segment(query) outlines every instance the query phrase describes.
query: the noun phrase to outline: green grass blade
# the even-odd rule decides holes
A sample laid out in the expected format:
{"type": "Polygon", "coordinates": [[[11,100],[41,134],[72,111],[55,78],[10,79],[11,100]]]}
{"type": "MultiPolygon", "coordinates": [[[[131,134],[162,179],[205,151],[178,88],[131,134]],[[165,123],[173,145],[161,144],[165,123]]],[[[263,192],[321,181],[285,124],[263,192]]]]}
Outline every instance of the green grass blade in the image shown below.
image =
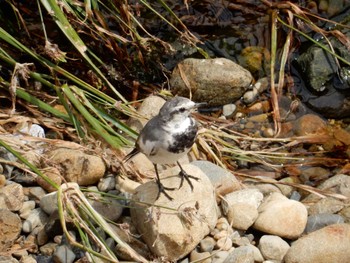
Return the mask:
{"type": "Polygon", "coordinates": [[[65,84],[65,85],[62,86],[62,90],[67,97],[74,106],[82,115],[101,137],[105,139],[111,146],[117,149],[119,149],[124,143],[119,137],[111,136],[103,127],[100,122],[95,119],[84,106],[77,98],[74,94],[69,86],[65,84]]]}
{"type": "Polygon", "coordinates": [[[2,140],[0,138],[0,146],[4,147],[5,149],[11,153],[16,157],[23,163],[27,166],[35,173],[42,178],[53,187],[56,189],[60,188],[59,187],[58,185],[45,175],[34,165],[32,164],[19,153],[7,144],[2,140]]]}
{"type": "Polygon", "coordinates": [[[89,65],[95,72],[108,86],[118,97],[122,102],[126,103],[127,101],[114,87],[102,73],[96,65],[95,65],[87,54],[87,47],[74,29],[69,22],[62,10],[62,7],[57,4],[59,3],[55,0],[41,0],[41,2],[44,6],[48,12],[48,13],[52,15],[54,20],[58,26],[72,44],[78,51],[85,60],[89,65]]]}

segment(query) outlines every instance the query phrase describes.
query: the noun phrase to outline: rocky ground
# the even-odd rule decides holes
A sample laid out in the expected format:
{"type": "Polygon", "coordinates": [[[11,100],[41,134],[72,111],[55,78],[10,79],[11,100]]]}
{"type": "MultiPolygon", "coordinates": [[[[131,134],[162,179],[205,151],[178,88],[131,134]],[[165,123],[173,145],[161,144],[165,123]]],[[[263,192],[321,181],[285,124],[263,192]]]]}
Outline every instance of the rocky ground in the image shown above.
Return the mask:
{"type": "MultiPolygon", "coordinates": [[[[136,251],[139,256],[136,260],[97,225],[89,227],[99,230],[106,244],[121,261],[185,262],[287,262],[350,262],[350,202],[350,179],[347,166],[337,166],[328,159],[321,156],[321,151],[330,151],[336,147],[342,150],[343,159],[348,159],[350,139],[349,127],[340,127],[326,121],[299,105],[295,110],[293,101],[284,97],[280,112],[285,119],[279,138],[291,137],[302,138],[312,135],[326,139],[312,143],[279,145],[283,151],[314,155],[314,165],[299,160],[298,165],[282,167],[286,160],[282,158],[275,167],[258,164],[249,166],[244,159],[231,161],[236,165],[235,169],[224,169],[211,160],[208,155],[200,154],[196,156],[192,153],[181,162],[188,173],[201,179],[193,182],[194,190],[185,182],[179,189],[169,192],[175,201],[170,201],[162,195],[158,200],[153,167],[146,157],[140,154],[116,172],[111,163],[120,163],[118,158],[112,159],[112,155],[69,142],[44,139],[40,127],[33,125],[22,131],[31,135],[16,134],[1,136],[1,140],[8,142],[18,149],[47,176],[58,185],[70,182],[70,187],[86,187],[85,196],[93,208],[111,223],[118,223],[112,227],[120,238],[136,251]],[[120,177],[121,170],[127,171],[120,177]],[[103,196],[96,191],[107,193],[103,196]],[[320,162],[316,157],[323,158],[320,162]]],[[[66,226],[71,236],[63,234],[58,213],[57,192],[55,188],[20,164],[15,157],[2,148],[1,153],[2,163],[0,197],[0,261],[5,262],[82,262],[91,259],[83,250],[71,245],[72,239],[81,242],[75,221],[68,221],[66,226]]],[[[254,104],[254,100],[266,87],[267,80],[262,79],[249,89],[252,78],[248,72],[235,65],[234,72],[229,68],[223,73],[226,79],[240,78],[235,82],[237,91],[230,93],[220,86],[223,81],[222,75],[216,73],[220,80],[213,78],[205,80],[204,87],[199,85],[191,94],[201,102],[209,95],[213,108],[221,104],[225,105],[215,118],[222,121],[227,128],[259,138],[273,138],[273,124],[270,120],[271,105],[262,98],[254,104]],[[230,96],[249,100],[252,105],[243,108],[240,102],[228,104],[230,96]]],[[[143,115],[149,117],[157,113],[165,100],[157,96],[151,96],[144,101],[138,111],[143,115]]],[[[161,178],[165,186],[179,187],[178,167],[162,167],[161,178]]],[[[261,150],[261,144],[243,140],[235,143],[248,152],[261,150]]],[[[220,60],[210,62],[211,72],[217,67],[221,72],[224,61],[220,60]]],[[[128,124],[138,131],[145,122],[134,119],[128,124]]],[[[76,195],[63,200],[63,206],[77,199],[76,195]]],[[[186,95],[187,88],[185,83],[180,94],[186,95]]],[[[173,76],[178,88],[182,89],[179,80],[173,76]]],[[[183,64],[183,70],[189,65],[183,64]]]]}

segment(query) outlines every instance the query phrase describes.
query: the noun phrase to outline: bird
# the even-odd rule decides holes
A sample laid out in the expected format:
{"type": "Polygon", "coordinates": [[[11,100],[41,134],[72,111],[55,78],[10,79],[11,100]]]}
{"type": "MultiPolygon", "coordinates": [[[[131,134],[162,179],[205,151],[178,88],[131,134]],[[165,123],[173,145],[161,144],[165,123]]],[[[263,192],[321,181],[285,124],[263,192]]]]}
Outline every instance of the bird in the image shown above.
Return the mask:
{"type": "Polygon", "coordinates": [[[177,96],[165,102],[158,114],[148,121],[144,127],[140,132],[135,144],[134,149],[124,158],[124,162],[126,162],[136,155],[142,153],[147,156],[149,160],[153,163],[156,175],[156,182],[158,186],[158,193],[156,201],[162,192],[169,200],[174,200],[165,190],[171,191],[177,188],[165,187],[160,181],[158,169],[158,165],[171,164],[177,164],[180,169],[181,182],[179,188],[182,187],[184,179],[187,181],[193,192],[193,185],[190,179],[199,180],[197,177],[187,174],[180,164],[178,160],[189,152],[193,145],[197,137],[198,127],[196,120],[191,116],[191,112],[207,103],[196,103],[185,97],[177,96]]]}

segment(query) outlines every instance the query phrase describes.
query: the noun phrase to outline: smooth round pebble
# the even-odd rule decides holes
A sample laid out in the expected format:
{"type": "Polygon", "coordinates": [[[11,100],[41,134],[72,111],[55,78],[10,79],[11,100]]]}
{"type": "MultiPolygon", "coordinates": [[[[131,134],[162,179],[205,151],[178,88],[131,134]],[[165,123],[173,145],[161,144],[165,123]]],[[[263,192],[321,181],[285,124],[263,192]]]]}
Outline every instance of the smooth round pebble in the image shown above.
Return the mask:
{"type": "Polygon", "coordinates": [[[101,179],[100,180],[97,187],[98,187],[99,191],[103,192],[107,192],[107,191],[115,189],[115,187],[116,181],[114,176],[108,176],[101,179]]]}
{"type": "Polygon", "coordinates": [[[225,238],[229,236],[228,232],[225,230],[223,230],[214,235],[214,239],[217,240],[222,239],[220,238],[225,238]]]}
{"type": "Polygon", "coordinates": [[[254,253],[254,262],[262,262],[264,261],[264,257],[262,255],[260,250],[255,246],[251,244],[246,245],[251,248],[252,248],[252,249],[254,253]]]}
{"type": "Polygon", "coordinates": [[[259,242],[259,246],[258,246],[261,252],[265,259],[281,261],[289,249],[290,247],[288,243],[281,238],[277,236],[269,235],[265,235],[261,237],[259,242]]]}
{"type": "Polygon", "coordinates": [[[234,104],[225,104],[223,107],[223,116],[225,116],[227,118],[231,118],[234,114],[237,108],[238,107],[234,104]]]}
{"type": "Polygon", "coordinates": [[[220,217],[217,222],[216,227],[217,229],[222,230],[226,230],[230,228],[231,228],[229,222],[228,224],[228,220],[224,217],[220,217]]]}
{"type": "Polygon", "coordinates": [[[217,240],[216,244],[216,248],[228,251],[232,246],[232,240],[228,237],[222,237],[221,239],[217,240]]]}
{"type": "Polygon", "coordinates": [[[206,237],[202,240],[200,242],[200,248],[201,252],[212,252],[216,243],[216,241],[211,237],[208,236],[206,237]]]}
{"type": "Polygon", "coordinates": [[[268,196],[260,206],[258,210],[259,210],[259,215],[253,226],[256,229],[265,233],[271,234],[290,239],[295,239],[299,237],[303,232],[305,228],[307,221],[307,210],[305,206],[301,203],[293,200],[290,200],[281,194],[274,192],[268,196]]]}

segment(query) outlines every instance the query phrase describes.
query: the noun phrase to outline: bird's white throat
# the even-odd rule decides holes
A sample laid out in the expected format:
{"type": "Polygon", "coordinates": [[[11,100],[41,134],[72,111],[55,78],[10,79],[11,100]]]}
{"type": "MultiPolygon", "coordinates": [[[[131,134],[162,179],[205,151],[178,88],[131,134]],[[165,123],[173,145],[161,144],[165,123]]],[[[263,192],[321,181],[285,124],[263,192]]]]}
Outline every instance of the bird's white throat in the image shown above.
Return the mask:
{"type": "Polygon", "coordinates": [[[185,119],[182,115],[181,118],[175,118],[168,122],[165,126],[165,130],[172,134],[177,134],[186,132],[191,125],[193,125],[191,118],[192,117],[187,116],[185,119]]]}

